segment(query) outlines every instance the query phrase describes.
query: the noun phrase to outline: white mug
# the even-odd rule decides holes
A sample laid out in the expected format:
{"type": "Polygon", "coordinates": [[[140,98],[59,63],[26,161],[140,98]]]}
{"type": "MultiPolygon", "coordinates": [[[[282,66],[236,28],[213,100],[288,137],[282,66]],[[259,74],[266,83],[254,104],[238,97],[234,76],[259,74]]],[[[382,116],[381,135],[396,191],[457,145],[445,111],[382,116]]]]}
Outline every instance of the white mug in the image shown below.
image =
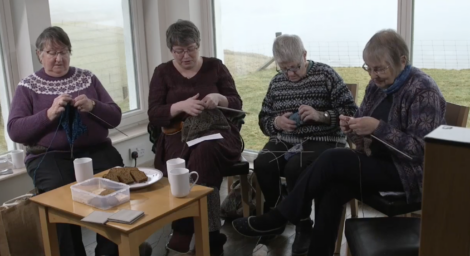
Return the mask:
{"type": "Polygon", "coordinates": [[[78,182],[82,182],[89,179],[93,178],[93,168],[92,159],[90,158],[78,158],[73,161],[75,173],[76,181],[78,182]]]}
{"type": "Polygon", "coordinates": [[[175,158],[173,159],[167,160],[166,164],[167,166],[167,172],[168,172],[173,169],[178,168],[185,168],[185,160],[181,158],[175,158]]]}
{"type": "Polygon", "coordinates": [[[168,177],[171,189],[171,192],[173,196],[178,197],[183,197],[187,196],[192,188],[196,183],[197,182],[199,177],[197,172],[193,171],[191,172],[186,168],[175,168],[173,169],[168,171],[168,177]],[[191,183],[190,182],[190,175],[195,173],[196,177],[195,182],[191,183]]]}
{"type": "Polygon", "coordinates": [[[13,168],[16,169],[23,168],[25,167],[24,160],[25,157],[24,152],[23,150],[13,150],[9,152],[12,160],[13,168]]]}

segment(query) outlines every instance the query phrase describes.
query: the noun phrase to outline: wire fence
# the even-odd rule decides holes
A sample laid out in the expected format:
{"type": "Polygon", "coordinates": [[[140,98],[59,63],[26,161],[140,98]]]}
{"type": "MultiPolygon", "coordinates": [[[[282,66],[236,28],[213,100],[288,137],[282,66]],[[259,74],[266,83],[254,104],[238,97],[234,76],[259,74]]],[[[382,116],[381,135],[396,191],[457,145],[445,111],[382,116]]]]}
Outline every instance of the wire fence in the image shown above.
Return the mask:
{"type": "MultiPolygon", "coordinates": [[[[414,66],[422,68],[441,69],[470,69],[470,40],[434,40],[426,41],[415,41],[412,49],[413,53],[412,60],[414,66]]],[[[322,62],[334,67],[359,67],[363,65],[362,53],[365,43],[358,41],[305,41],[304,45],[307,51],[307,57],[315,61],[322,62]]],[[[239,55],[246,55],[256,59],[271,59],[272,55],[271,50],[273,45],[267,44],[254,44],[250,45],[239,45],[231,48],[229,53],[239,55]]]]}

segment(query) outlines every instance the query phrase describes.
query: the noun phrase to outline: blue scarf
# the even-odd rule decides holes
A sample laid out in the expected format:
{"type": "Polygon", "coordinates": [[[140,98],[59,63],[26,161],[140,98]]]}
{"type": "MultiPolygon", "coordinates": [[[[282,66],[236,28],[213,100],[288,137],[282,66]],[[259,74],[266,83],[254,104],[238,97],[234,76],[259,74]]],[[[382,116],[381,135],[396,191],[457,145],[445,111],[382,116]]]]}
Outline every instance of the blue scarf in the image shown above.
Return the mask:
{"type": "Polygon", "coordinates": [[[387,95],[390,95],[394,93],[399,90],[408,78],[410,74],[411,70],[411,65],[407,65],[404,69],[398,76],[395,80],[393,84],[389,87],[388,88],[383,90],[387,95]]]}
{"type": "Polygon", "coordinates": [[[60,124],[65,131],[71,150],[71,155],[73,159],[73,148],[74,142],[77,138],[86,133],[87,128],[82,122],[79,111],[75,108],[67,104],[64,111],[61,116],[61,120],[60,124]]]}

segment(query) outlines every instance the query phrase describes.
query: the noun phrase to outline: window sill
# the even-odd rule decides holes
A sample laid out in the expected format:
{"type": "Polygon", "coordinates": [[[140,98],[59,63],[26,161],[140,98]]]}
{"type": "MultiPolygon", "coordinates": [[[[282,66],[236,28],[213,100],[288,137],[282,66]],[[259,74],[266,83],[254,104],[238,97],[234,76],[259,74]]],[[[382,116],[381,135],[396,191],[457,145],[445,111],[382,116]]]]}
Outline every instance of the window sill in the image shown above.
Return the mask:
{"type": "MultiPolygon", "coordinates": [[[[122,131],[128,135],[127,137],[119,132],[109,135],[109,137],[114,145],[115,144],[121,143],[128,140],[147,134],[147,125],[146,123],[144,124],[140,124],[126,129],[122,129],[122,131]]],[[[26,168],[22,168],[18,169],[13,169],[13,174],[5,175],[1,175],[0,178],[0,182],[22,175],[27,173],[26,168]]]]}
{"type": "Polygon", "coordinates": [[[116,132],[109,135],[109,137],[111,140],[113,145],[121,143],[126,141],[143,135],[148,133],[147,129],[148,123],[143,123],[129,128],[119,129],[122,131],[128,135],[129,136],[126,136],[120,132],[116,132]]]}
{"type": "Polygon", "coordinates": [[[27,173],[26,168],[22,168],[18,169],[13,169],[13,174],[5,175],[1,175],[0,178],[0,182],[4,181],[17,176],[22,175],[27,173]]]}

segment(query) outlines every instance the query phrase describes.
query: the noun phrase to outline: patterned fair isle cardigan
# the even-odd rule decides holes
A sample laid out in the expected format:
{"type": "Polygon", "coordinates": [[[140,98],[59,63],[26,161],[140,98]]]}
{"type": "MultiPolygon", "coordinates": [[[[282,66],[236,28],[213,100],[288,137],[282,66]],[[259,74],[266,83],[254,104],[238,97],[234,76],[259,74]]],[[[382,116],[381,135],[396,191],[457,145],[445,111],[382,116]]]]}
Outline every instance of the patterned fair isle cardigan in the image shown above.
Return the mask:
{"type": "MultiPolygon", "coordinates": [[[[424,145],[424,136],[432,131],[439,126],[445,123],[445,112],[446,102],[434,80],[419,69],[412,67],[410,75],[401,88],[393,94],[393,102],[387,123],[381,120],[379,126],[372,134],[405,153],[413,158],[413,161],[392,150],[390,150],[394,164],[395,164],[405,191],[408,203],[420,202],[422,193],[423,177],[424,145]]],[[[366,89],[364,99],[355,117],[370,116],[378,105],[386,96],[383,90],[379,88],[371,81],[366,89]]],[[[372,140],[370,136],[360,136],[351,134],[347,136],[354,142],[358,150],[365,152],[369,152],[369,147],[372,140]]]]}

